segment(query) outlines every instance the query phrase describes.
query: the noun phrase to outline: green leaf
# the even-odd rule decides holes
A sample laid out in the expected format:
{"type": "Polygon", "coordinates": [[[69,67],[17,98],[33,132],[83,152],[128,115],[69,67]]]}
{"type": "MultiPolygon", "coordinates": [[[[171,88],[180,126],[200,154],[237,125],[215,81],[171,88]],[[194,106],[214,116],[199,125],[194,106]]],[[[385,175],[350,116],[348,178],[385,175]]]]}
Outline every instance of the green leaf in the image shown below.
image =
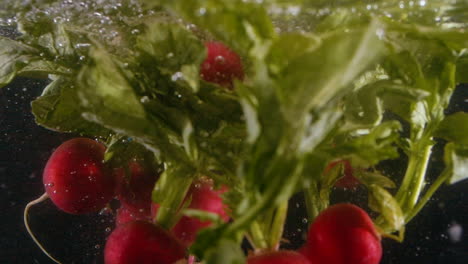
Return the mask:
{"type": "Polygon", "coordinates": [[[405,220],[404,215],[398,203],[395,199],[389,192],[382,188],[376,185],[370,185],[368,187],[370,191],[369,201],[369,205],[371,209],[377,212],[381,213],[385,221],[382,227],[386,230],[389,230],[390,232],[397,231],[402,231],[404,228],[405,220]]]}
{"type": "Polygon", "coordinates": [[[64,77],[59,77],[53,81],[44,89],[43,94],[32,102],[32,111],[35,117],[36,123],[49,129],[62,132],[74,133],[78,133],[90,136],[100,136],[105,137],[109,136],[110,132],[109,130],[97,124],[88,121],[83,118],[84,109],[79,103],[77,99],[77,90],[73,81],[64,77]]]}
{"type": "Polygon", "coordinates": [[[336,157],[346,158],[347,156],[351,156],[352,164],[359,167],[370,167],[383,160],[398,158],[398,152],[395,144],[400,135],[401,125],[398,121],[387,121],[371,129],[359,129],[352,132],[344,142],[336,142],[338,146],[329,150],[335,158],[336,157]]]}
{"type": "Polygon", "coordinates": [[[382,188],[395,188],[396,184],[389,178],[381,174],[380,172],[376,171],[369,171],[360,169],[356,169],[354,170],[353,171],[353,175],[361,182],[367,186],[371,186],[374,185],[378,186],[382,188]]]}
{"type": "Polygon", "coordinates": [[[468,145],[468,113],[459,112],[451,115],[446,116],[440,124],[435,132],[435,136],[442,138],[460,145],[468,145]]]}
{"type": "Polygon", "coordinates": [[[172,9],[189,21],[198,25],[202,28],[209,31],[220,40],[225,42],[235,50],[242,54],[246,54],[258,39],[269,39],[275,36],[274,28],[265,10],[262,5],[239,0],[226,1],[216,0],[187,0],[185,1],[163,1],[172,9]]]}
{"type": "Polygon", "coordinates": [[[317,36],[310,34],[289,33],[287,34],[283,34],[276,39],[272,44],[270,48],[270,53],[267,55],[266,62],[268,65],[270,71],[274,74],[278,74],[286,68],[287,68],[289,63],[297,59],[301,59],[302,56],[313,51],[315,49],[320,45],[320,40],[317,36]],[[284,52],[286,49],[288,52],[284,52]]]}
{"type": "MultiPolygon", "coordinates": [[[[149,60],[153,60],[153,67],[158,68],[164,74],[168,74],[175,81],[181,81],[185,83],[195,91],[198,91],[199,68],[206,55],[204,46],[199,39],[189,31],[178,24],[155,21],[148,24],[144,34],[137,37],[137,48],[144,52],[143,58],[150,56],[149,60]]],[[[149,66],[152,63],[148,62],[149,66]]]]}
{"type": "Polygon", "coordinates": [[[39,55],[39,51],[22,43],[0,36],[0,88],[11,82],[15,76],[24,70],[24,74],[36,71],[44,71],[48,73],[53,73],[57,68],[51,65],[54,64],[43,61],[42,60],[39,55]]]}
{"type": "Polygon", "coordinates": [[[194,177],[194,171],[182,165],[165,165],[168,166],[161,175],[154,188],[152,195],[152,200],[160,206],[155,220],[159,224],[168,229],[175,225],[181,216],[180,212],[180,208],[183,208],[183,202],[194,177]]]}
{"type": "Polygon", "coordinates": [[[468,52],[465,52],[464,54],[457,59],[457,82],[460,83],[468,83],[468,52]]]}
{"type": "Polygon", "coordinates": [[[381,44],[375,34],[376,29],[380,27],[378,21],[374,21],[367,26],[353,29],[352,31],[340,31],[321,36],[320,46],[312,51],[297,58],[293,58],[287,64],[289,65],[284,70],[280,72],[278,82],[281,104],[281,106],[287,115],[287,118],[293,120],[301,116],[310,109],[319,108],[327,104],[333,97],[343,95],[342,93],[352,82],[358,76],[370,66],[380,56],[381,44]]]}
{"type": "Polygon", "coordinates": [[[448,169],[451,170],[451,175],[448,179],[448,183],[453,184],[468,178],[468,146],[464,145],[460,145],[456,143],[449,143],[445,146],[444,157],[445,163],[448,169]]]}
{"type": "Polygon", "coordinates": [[[134,73],[123,67],[122,63],[112,57],[101,48],[97,47],[90,54],[94,61],[93,65],[85,67],[78,78],[79,82],[78,94],[85,111],[82,116],[87,120],[101,125],[115,132],[129,136],[153,151],[158,155],[163,154],[164,158],[168,158],[172,161],[186,162],[187,157],[182,146],[183,145],[181,136],[169,128],[168,123],[162,120],[148,114],[140,98],[139,99],[134,88],[139,83],[132,83],[138,80],[134,73]]]}
{"type": "Polygon", "coordinates": [[[246,261],[245,255],[237,242],[230,240],[223,239],[214,247],[208,250],[207,251],[203,263],[208,264],[244,264],[246,261]]]}

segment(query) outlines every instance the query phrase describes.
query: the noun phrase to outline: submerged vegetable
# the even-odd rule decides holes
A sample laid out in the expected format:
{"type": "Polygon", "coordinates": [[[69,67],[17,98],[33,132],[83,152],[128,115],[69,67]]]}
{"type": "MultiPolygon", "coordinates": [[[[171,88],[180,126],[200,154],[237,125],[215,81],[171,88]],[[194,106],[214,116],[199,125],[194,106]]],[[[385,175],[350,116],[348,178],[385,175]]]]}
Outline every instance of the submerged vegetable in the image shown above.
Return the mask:
{"type": "MultiPolygon", "coordinates": [[[[193,209],[214,214],[219,217],[221,221],[227,222],[229,219],[227,212],[227,206],[223,203],[222,194],[227,191],[227,188],[215,189],[211,181],[206,179],[193,183],[186,197],[191,201],[187,208],[188,209],[193,209]]],[[[183,241],[185,245],[190,245],[195,241],[197,233],[202,229],[213,225],[213,222],[208,220],[201,221],[195,217],[190,217],[184,215],[171,230],[175,235],[178,238],[183,241]]]]}
{"type": "Polygon", "coordinates": [[[379,264],[382,256],[381,239],[373,224],[372,220],[364,210],[352,204],[338,204],[329,207],[318,216],[311,225],[309,230],[306,244],[301,251],[306,256],[314,263],[343,264],[379,264]]]}
{"type": "Polygon", "coordinates": [[[56,149],[49,159],[45,167],[43,175],[43,181],[46,191],[50,198],[56,206],[67,213],[76,214],[81,214],[99,211],[114,197],[114,179],[109,170],[103,163],[105,148],[102,144],[90,139],[84,138],[76,138],[65,142],[56,149]]]}
{"type": "Polygon", "coordinates": [[[139,221],[133,221],[119,227],[113,231],[107,240],[104,252],[105,258],[105,264],[128,264],[133,263],[150,264],[154,263],[163,264],[172,264],[185,257],[185,249],[176,238],[162,228],[147,222],[139,221]]]}
{"type": "Polygon", "coordinates": [[[118,169],[115,174],[117,179],[116,194],[117,198],[126,210],[137,213],[150,215],[151,209],[151,194],[158,176],[156,173],[136,162],[131,162],[128,166],[129,173],[127,175],[124,169],[118,169]]]}
{"type": "Polygon", "coordinates": [[[207,56],[203,62],[200,69],[200,74],[202,79],[208,82],[212,82],[229,88],[233,86],[234,79],[243,80],[244,76],[244,71],[241,59],[234,51],[230,50],[227,46],[222,43],[218,42],[207,42],[205,44],[207,51],[207,56]]]}

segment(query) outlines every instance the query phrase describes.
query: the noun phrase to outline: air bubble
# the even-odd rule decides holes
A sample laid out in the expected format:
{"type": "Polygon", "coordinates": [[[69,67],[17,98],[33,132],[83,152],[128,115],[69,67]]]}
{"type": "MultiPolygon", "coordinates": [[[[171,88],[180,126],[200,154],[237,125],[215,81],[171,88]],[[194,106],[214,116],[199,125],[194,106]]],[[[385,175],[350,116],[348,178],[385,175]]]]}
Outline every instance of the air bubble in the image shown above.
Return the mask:
{"type": "Polygon", "coordinates": [[[223,64],[227,61],[226,60],[223,56],[216,56],[215,58],[215,62],[219,64],[223,64]]]}
{"type": "Polygon", "coordinates": [[[141,96],[140,102],[144,104],[150,102],[150,98],[147,96],[143,96],[142,98],[141,96]]]}
{"type": "Polygon", "coordinates": [[[177,72],[175,73],[171,76],[171,80],[175,82],[176,81],[183,79],[183,73],[181,72],[177,72]]]}
{"type": "Polygon", "coordinates": [[[460,224],[456,223],[452,223],[452,225],[448,228],[447,233],[448,231],[449,238],[452,243],[456,243],[461,241],[463,233],[463,228],[460,224]]]}
{"type": "Polygon", "coordinates": [[[198,10],[198,15],[200,16],[204,16],[205,15],[207,10],[205,10],[207,9],[203,7],[198,10]]]}

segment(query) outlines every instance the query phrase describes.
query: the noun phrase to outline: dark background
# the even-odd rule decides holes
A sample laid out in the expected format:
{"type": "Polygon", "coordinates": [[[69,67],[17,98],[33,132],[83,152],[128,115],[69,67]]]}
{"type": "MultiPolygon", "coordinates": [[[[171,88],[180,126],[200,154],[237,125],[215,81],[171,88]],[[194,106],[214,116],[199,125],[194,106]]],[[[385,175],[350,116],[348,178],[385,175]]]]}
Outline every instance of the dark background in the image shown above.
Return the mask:
{"type": "MultiPolygon", "coordinates": [[[[29,102],[39,95],[47,82],[28,79],[18,79],[0,91],[0,210],[2,218],[0,222],[0,263],[12,264],[19,263],[52,263],[38,248],[26,232],[23,222],[23,209],[28,202],[40,196],[44,190],[41,177],[43,167],[54,148],[71,136],[49,131],[34,124],[29,102]]],[[[387,239],[383,239],[384,256],[382,264],[399,263],[423,263],[427,264],[446,263],[457,264],[468,263],[468,180],[441,188],[435,196],[414,220],[407,225],[406,240],[401,244],[387,239]],[[448,229],[458,224],[464,231],[461,240],[457,242],[450,239],[448,229]]],[[[30,225],[37,237],[49,252],[64,263],[102,263],[102,253],[106,237],[113,227],[113,216],[107,213],[78,216],[68,215],[57,210],[48,200],[33,207],[30,213],[30,225]]],[[[303,236],[308,224],[305,220],[305,210],[302,198],[299,194],[291,202],[287,229],[285,235],[290,242],[285,245],[286,248],[298,248],[303,241],[303,236]]],[[[446,112],[468,111],[468,85],[458,87],[450,107],[446,112]]],[[[357,193],[336,191],[336,200],[362,200],[362,190],[357,193]]],[[[437,157],[431,165],[430,179],[440,171],[443,166],[437,157]]],[[[399,161],[394,161],[382,167],[395,171],[404,169],[399,161]]],[[[436,157],[441,154],[439,145],[434,153],[436,157]]]]}

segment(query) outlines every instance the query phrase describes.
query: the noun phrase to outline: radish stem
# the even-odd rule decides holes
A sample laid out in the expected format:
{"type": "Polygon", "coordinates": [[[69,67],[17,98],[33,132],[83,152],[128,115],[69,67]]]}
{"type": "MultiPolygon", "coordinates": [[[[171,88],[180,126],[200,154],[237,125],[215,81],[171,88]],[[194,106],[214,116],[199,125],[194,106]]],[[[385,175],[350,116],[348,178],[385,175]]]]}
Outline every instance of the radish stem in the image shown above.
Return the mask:
{"type": "Polygon", "coordinates": [[[269,248],[273,250],[278,250],[280,242],[283,232],[288,209],[288,201],[284,201],[286,202],[281,203],[279,207],[276,210],[272,224],[271,229],[271,234],[269,238],[269,248]]]}

